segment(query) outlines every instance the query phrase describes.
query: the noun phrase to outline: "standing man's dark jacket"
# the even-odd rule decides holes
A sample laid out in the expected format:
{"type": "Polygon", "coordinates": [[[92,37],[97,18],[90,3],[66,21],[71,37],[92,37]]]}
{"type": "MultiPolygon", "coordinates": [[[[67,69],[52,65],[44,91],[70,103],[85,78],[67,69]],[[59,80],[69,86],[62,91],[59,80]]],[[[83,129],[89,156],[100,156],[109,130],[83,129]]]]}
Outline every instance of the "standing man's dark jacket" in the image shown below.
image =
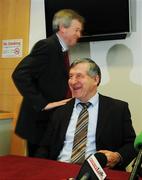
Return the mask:
{"type": "Polygon", "coordinates": [[[37,42],[29,55],[22,60],[16,68],[12,75],[12,77],[16,86],[23,97],[23,101],[21,105],[21,108],[16,128],[16,133],[23,138],[27,139],[29,141],[34,144],[39,144],[40,141],[46,128],[48,123],[49,117],[52,111],[44,111],[43,109],[49,102],[53,102],[64,99],[66,94],[67,89],[67,85],[68,75],[65,69],[64,61],[63,57],[62,48],[60,44],[56,35],[53,35],[47,39],[41,40],[37,42]]]}
{"type": "MultiPolygon", "coordinates": [[[[132,124],[130,112],[127,103],[123,101],[118,100],[108,97],[100,95],[99,96],[99,101],[98,116],[96,132],[96,146],[96,150],[108,150],[120,153],[122,157],[122,163],[118,165],[120,166],[115,168],[120,169],[124,169],[124,167],[128,165],[135,156],[135,152],[133,144],[134,142],[135,136],[135,132],[132,126],[132,124]]],[[[51,159],[56,160],[60,153],[63,147],[66,134],[72,113],[74,105],[74,99],[70,101],[65,105],[61,107],[57,108],[53,115],[49,130],[46,135],[41,144],[45,149],[44,150],[47,149],[47,152],[44,152],[45,157],[51,159]]],[[[37,156],[42,154],[43,153],[39,151],[37,155],[37,156]]],[[[44,149],[42,147],[41,150],[43,150],[44,149]]]]}

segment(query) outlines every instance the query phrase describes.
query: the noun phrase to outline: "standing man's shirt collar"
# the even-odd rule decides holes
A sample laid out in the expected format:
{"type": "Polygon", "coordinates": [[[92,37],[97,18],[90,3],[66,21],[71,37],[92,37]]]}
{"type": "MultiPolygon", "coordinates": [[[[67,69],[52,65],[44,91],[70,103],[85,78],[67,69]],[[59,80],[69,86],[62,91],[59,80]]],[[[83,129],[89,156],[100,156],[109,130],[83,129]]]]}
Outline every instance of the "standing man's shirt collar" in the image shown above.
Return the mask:
{"type": "Polygon", "coordinates": [[[59,35],[57,32],[56,34],[62,47],[62,52],[64,52],[68,50],[68,46],[67,45],[64,41],[59,35]]]}

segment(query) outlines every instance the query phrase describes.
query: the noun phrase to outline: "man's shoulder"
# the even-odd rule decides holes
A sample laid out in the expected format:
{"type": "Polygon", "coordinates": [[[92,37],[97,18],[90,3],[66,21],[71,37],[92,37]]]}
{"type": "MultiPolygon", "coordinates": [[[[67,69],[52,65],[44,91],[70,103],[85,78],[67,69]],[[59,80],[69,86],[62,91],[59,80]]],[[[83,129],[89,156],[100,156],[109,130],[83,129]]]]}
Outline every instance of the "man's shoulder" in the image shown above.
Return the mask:
{"type": "Polygon", "coordinates": [[[40,47],[43,46],[50,46],[48,47],[53,46],[57,46],[55,45],[59,44],[59,42],[57,36],[54,34],[46,38],[38,40],[34,45],[33,47],[40,46],[40,47]]]}
{"type": "Polygon", "coordinates": [[[56,108],[56,111],[61,111],[65,110],[65,111],[69,109],[74,107],[75,99],[74,98],[69,101],[64,105],[60,106],[56,108]]]}
{"type": "Polygon", "coordinates": [[[55,122],[57,124],[60,123],[58,124],[62,123],[65,124],[63,123],[69,122],[73,109],[74,105],[74,100],[70,100],[72,101],[67,102],[67,104],[60,106],[54,109],[51,117],[53,126],[55,122]]]}
{"type": "Polygon", "coordinates": [[[53,52],[61,50],[60,44],[56,35],[55,34],[47,38],[43,39],[41,39],[35,43],[31,51],[32,56],[33,55],[36,54],[34,55],[41,54],[45,54],[49,53],[48,54],[53,52]]]}
{"type": "Polygon", "coordinates": [[[118,104],[125,104],[125,105],[129,103],[125,101],[124,100],[113,97],[109,96],[104,96],[106,95],[99,94],[100,101],[111,103],[118,104]]]}
{"type": "Polygon", "coordinates": [[[64,105],[58,107],[54,109],[53,115],[57,115],[61,114],[65,115],[69,113],[70,112],[72,112],[74,105],[75,101],[76,100],[72,99],[69,101],[64,105]]]}

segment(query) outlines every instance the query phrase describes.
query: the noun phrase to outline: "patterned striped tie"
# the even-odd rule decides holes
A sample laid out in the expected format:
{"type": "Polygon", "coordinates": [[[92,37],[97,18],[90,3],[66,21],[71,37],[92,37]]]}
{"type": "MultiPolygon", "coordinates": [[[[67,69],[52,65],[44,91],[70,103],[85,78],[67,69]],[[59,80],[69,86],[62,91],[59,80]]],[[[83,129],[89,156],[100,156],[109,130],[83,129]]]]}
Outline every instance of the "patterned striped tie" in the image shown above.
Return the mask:
{"type": "Polygon", "coordinates": [[[91,103],[89,102],[85,103],[80,103],[82,106],[83,107],[79,115],[76,127],[74,138],[72,153],[71,158],[71,162],[73,163],[82,164],[84,162],[85,158],[85,154],[87,139],[88,122],[89,116],[87,108],[89,107],[91,103]]]}

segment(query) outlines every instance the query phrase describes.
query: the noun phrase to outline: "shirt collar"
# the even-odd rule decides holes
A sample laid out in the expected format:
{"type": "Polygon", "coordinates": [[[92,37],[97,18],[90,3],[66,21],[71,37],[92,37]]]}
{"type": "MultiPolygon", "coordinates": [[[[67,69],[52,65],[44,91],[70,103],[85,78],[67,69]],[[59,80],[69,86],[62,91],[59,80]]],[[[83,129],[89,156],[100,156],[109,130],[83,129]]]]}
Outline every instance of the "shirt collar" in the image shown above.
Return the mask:
{"type": "MultiPolygon", "coordinates": [[[[88,102],[92,103],[91,104],[92,107],[93,105],[93,107],[97,104],[99,100],[99,96],[98,91],[88,102]]],[[[76,98],[75,101],[75,107],[78,106],[78,105],[81,101],[80,100],[76,98]]]]}
{"type": "Polygon", "coordinates": [[[62,37],[58,35],[60,34],[56,33],[57,36],[62,47],[62,52],[64,52],[68,50],[68,46],[67,45],[64,41],[62,37]]]}

